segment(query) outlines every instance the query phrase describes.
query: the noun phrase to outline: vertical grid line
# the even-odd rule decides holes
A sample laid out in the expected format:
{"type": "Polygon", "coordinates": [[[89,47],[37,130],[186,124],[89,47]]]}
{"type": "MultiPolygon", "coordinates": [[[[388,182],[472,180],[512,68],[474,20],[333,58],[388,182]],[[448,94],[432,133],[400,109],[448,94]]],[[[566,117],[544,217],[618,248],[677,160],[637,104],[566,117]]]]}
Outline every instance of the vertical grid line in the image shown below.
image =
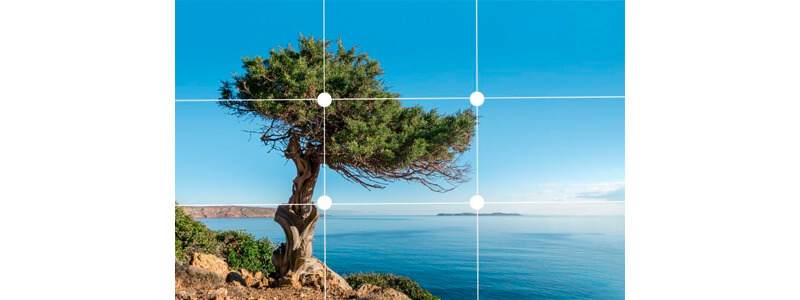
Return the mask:
{"type": "MultiPolygon", "coordinates": [[[[326,39],[326,0],[322,0],[322,40],[323,70],[322,74],[323,92],[327,92],[326,87],[326,62],[327,58],[326,39]]],[[[327,256],[327,210],[323,210],[323,260],[324,268],[323,272],[324,300],[327,300],[327,275],[328,271],[327,256]]],[[[323,194],[327,196],[327,168],[326,129],[326,119],[327,115],[326,108],[323,106],[323,194]]]]}
{"type": "MultiPolygon", "coordinates": [[[[476,210],[476,299],[480,300],[480,227],[479,222],[480,214],[480,210],[476,210]]],[[[479,35],[478,0],[475,0],[475,49],[475,91],[479,91],[479,35]]],[[[480,196],[480,179],[479,142],[479,107],[475,105],[475,117],[476,153],[476,194],[480,196]]]]}
{"type": "Polygon", "coordinates": [[[327,170],[328,168],[326,155],[327,157],[326,142],[326,119],[327,115],[325,106],[324,108],[323,106],[323,194],[327,196],[327,170]]]}
{"type": "Polygon", "coordinates": [[[479,108],[477,105],[475,108],[475,137],[476,137],[475,141],[476,147],[475,145],[476,161],[475,163],[476,167],[476,194],[480,194],[480,176],[479,145],[479,108]]]}
{"type": "MultiPolygon", "coordinates": [[[[480,299],[480,249],[479,220],[480,210],[476,210],[476,299],[480,299]]],[[[480,194],[480,187],[479,180],[480,176],[479,167],[480,165],[479,158],[479,108],[478,106],[475,107],[476,119],[475,129],[476,135],[476,190],[476,195],[480,194]]]]}
{"type": "Polygon", "coordinates": [[[324,290],[324,299],[327,299],[327,275],[328,271],[327,258],[327,210],[323,210],[323,251],[324,271],[323,269],[324,276],[323,280],[324,290]]]}
{"type": "Polygon", "coordinates": [[[480,236],[479,231],[480,233],[479,216],[479,211],[476,211],[476,299],[480,300],[480,236]]]}
{"type": "MultiPolygon", "coordinates": [[[[327,300],[327,274],[328,270],[327,257],[327,209],[323,209],[323,250],[324,276],[323,280],[324,292],[324,297],[323,299],[327,300]]],[[[326,155],[327,157],[326,142],[326,109],[327,108],[323,107],[323,194],[327,195],[327,162],[326,155]]]]}
{"type": "Polygon", "coordinates": [[[478,91],[479,89],[479,79],[478,75],[479,71],[478,63],[479,61],[478,56],[479,58],[478,39],[478,0],[475,0],[475,90],[478,91]]]}
{"type": "Polygon", "coordinates": [[[326,49],[326,1],[322,0],[322,41],[323,67],[322,78],[323,88],[323,92],[326,92],[326,58],[327,60],[326,49]]]}

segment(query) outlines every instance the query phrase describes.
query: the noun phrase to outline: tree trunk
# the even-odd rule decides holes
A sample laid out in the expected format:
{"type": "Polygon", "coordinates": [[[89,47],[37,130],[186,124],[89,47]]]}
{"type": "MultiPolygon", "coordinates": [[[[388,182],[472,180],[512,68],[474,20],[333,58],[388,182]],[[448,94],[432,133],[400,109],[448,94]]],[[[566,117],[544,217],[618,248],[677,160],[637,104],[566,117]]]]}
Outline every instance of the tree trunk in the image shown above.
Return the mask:
{"type": "Polygon", "coordinates": [[[298,139],[292,139],[285,152],[286,156],[294,161],[297,171],[297,175],[293,181],[292,195],[288,203],[296,205],[282,205],[278,207],[274,219],[282,228],[285,234],[286,240],[273,252],[272,261],[276,268],[279,285],[291,285],[297,287],[301,286],[300,280],[307,265],[315,261],[312,256],[312,244],[314,229],[319,216],[316,206],[310,205],[321,163],[313,155],[309,155],[300,151],[298,139]]]}

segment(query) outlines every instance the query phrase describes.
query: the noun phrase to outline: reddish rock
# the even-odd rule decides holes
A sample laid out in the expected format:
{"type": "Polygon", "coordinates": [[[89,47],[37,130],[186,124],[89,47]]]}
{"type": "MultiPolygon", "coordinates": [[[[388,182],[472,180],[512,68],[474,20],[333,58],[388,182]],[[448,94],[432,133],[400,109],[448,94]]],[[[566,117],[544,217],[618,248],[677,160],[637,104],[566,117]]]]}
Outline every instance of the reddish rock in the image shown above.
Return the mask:
{"type": "Polygon", "coordinates": [[[225,278],[229,272],[227,263],[219,257],[210,254],[198,253],[193,253],[192,258],[190,264],[193,267],[198,268],[203,270],[217,275],[222,278],[225,278]]]}
{"type": "Polygon", "coordinates": [[[398,291],[391,288],[386,287],[382,287],[370,284],[364,284],[356,290],[357,299],[362,300],[411,300],[408,296],[398,291]]]}

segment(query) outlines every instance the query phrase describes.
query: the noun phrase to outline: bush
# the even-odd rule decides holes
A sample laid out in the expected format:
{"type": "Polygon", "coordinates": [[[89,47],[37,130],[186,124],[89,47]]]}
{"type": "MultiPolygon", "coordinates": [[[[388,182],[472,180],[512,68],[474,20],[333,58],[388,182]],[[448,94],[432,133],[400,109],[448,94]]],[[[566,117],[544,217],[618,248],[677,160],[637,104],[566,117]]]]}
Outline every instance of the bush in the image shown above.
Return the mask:
{"type": "Polygon", "coordinates": [[[212,254],[219,254],[220,246],[216,238],[216,233],[209,229],[203,224],[194,220],[183,211],[180,207],[176,207],[175,212],[175,250],[176,260],[183,263],[189,260],[191,253],[196,252],[200,252],[212,254]]]}
{"type": "Polygon", "coordinates": [[[253,272],[260,271],[265,274],[276,271],[271,261],[272,252],[274,248],[268,239],[256,239],[251,235],[242,231],[225,231],[217,234],[217,241],[222,244],[221,256],[225,257],[230,267],[236,269],[243,268],[253,272]]]}
{"type": "Polygon", "coordinates": [[[372,284],[377,286],[393,288],[405,294],[413,300],[439,300],[440,298],[433,295],[428,291],[420,286],[418,283],[407,277],[392,274],[380,273],[357,273],[346,276],[346,280],[355,290],[364,284],[372,284]]]}
{"type": "Polygon", "coordinates": [[[274,248],[271,242],[266,239],[256,239],[251,235],[242,231],[226,231],[217,233],[209,229],[202,223],[194,220],[179,207],[175,208],[175,253],[176,261],[180,263],[188,262],[192,253],[199,252],[216,255],[225,259],[230,267],[236,269],[244,268],[252,272],[260,271],[265,274],[276,271],[271,261],[272,252],[274,248]]]}

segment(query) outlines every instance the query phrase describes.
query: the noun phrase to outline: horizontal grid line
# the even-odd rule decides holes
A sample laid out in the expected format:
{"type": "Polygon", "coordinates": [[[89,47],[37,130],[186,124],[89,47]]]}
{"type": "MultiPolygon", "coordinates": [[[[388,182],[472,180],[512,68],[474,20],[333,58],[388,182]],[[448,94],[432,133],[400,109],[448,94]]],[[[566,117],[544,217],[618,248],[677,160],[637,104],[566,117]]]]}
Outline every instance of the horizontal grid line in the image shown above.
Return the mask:
{"type": "Polygon", "coordinates": [[[485,97],[485,99],[492,100],[557,100],[561,99],[566,100],[573,99],[578,100],[585,99],[583,100],[602,99],[624,99],[626,96],[611,95],[613,96],[493,96],[495,97],[489,96],[485,97]]]}
{"type": "MultiPolygon", "coordinates": [[[[586,201],[486,201],[485,205],[512,205],[535,204],[605,204],[624,203],[624,201],[598,200],[588,200],[586,201]]],[[[367,202],[361,203],[353,202],[333,203],[333,206],[380,206],[403,205],[470,205],[467,200],[462,202],[367,202]]],[[[315,203],[296,203],[292,204],[284,203],[267,203],[245,204],[224,204],[217,203],[213,204],[175,204],[179,207],[213,207],[230,206],[253,207],[291,206],[308,206],[315,205],[315,203]]]]}
{"type": "MultiPolygon", "coordinates": [[[[599,96],[488,96],[484,98],[487,100],[598,100],[621,99],[625,99],[625,96],[614,95],[606,96],[599,96]]],[[[457,96],[451,97],[376,97],[372,98],[368,97],[362,98],[333,98],[333,100],[340,101],[365,101],[388,100],[413,101],[448,100],[469,100],[469,97],[457,96]]],[[[277,98],[273,99],[175,99],[175,102],[222,102],[226,101],[241,102],[262,102],[273,101],[277,102],[300,101],[317,101],[313,98],[277,98]]]]}
{"type": "Polygon", "coordinates": [[[624,203],[624,201],[602,200],[588,200],[586,201],[486,201],[485,204],[497,204],[506,205],[527,204],[607,204],[620,203],[624,203]]]}
{"type": "Polygon", "coordinates": [[[397,205],[468,205],[468,202],[376,202],[368,203],[334,203],[334,205],[347,206],[376,206],[397,205]]]}
{"type": "Polygon", "coordinates": [[[247,204],[228,204],[216,203],[214,204],[176,204],[177,207],[216,207],[229,206],[250,207],[254,207],[277,206],[307,206],[316,205],[313,203],[296,203],[292,204],[286,203],[261,203],[251,204],[253,203],[247,204]]]}
{"type": "Polygon", "coordinates": [[[274,99],[176,99],[175,102],[223,102],[227,101],[240,102],[252,102],[273,101],[277,102],[290,101],[316,101],[316,99],[308,98],[276,98],[274,99]]]}

